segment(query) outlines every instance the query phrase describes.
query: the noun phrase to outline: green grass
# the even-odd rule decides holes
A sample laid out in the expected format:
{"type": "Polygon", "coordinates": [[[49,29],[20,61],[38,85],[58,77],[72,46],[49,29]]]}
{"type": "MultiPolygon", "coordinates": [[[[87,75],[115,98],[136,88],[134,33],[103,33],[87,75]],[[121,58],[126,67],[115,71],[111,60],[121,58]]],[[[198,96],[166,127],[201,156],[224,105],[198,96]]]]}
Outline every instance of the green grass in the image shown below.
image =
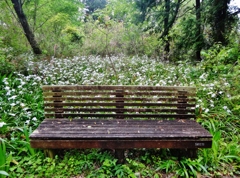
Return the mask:
{"type": "Polygon", "coordinates": [[[53,58],[49,61],[27,61],[26,69],[28,76],[17,72],[7,76],[0,76],[0,122],[1,148],[0,153],[1,157],[0,164],[0,176],[4,177],[8,175],[11,177],[73,177],[75,176],[92,177],[161,177],[166,174],[172,177],[196,177],[201,175],[207,177],[236,176],[240,176],[240,148],[239,140],[240,136],[239,127],[240,105],[239,96],[240,90],[239,71],[240,67],[239,62],[232,64],[225,65],[221,64],[215,65],[209,60],[194,64],[187,62],[180,62],[173,64],[146,57],[131,57],[121,56],[108,58],[102,58],[98,56],[85,56],[62,59],[57,59],[53,58]],[[129,150],[127,153],[127,161],[124,165],[117,164],[111,151],[104,151],[92,149],[84,150],[65,150],[59,153],[54,159],[46,158],[42,150],[35,150],[30,147],[29,142],[29,135],[39,124],[44,119],[43,106],[43,101],[41,93],[41,85],[45,84],[69,85],[73,84],[86,85],[156,85],[196,86],[198,90],[196,111],[197,115],[197,121],[210,131],[213,136],[213,144],[211,149],[199,149],[198,158],[194,160],[185,158],[179,161],[176,157],[172,157],[168,149],[157,150],[129,150]]]}

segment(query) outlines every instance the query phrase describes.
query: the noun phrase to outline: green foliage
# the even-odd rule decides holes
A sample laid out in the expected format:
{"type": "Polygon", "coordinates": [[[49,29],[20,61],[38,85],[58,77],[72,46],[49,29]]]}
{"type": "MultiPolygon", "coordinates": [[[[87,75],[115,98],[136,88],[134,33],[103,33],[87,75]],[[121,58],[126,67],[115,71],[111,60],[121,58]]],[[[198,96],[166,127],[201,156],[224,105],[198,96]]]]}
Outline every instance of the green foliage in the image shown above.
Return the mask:
{"type": "Polygon", "coordinates": [[[173,29],[170,34],[171,39],[173,39],[172,46],[172,52],[171,57],[173,61],[177,61],[183,59],[189,58],[190,55],[194,61],[195,57],[195,53],[197,49],[198,45],[202,46],[204,45],[200,42],[196,42],[198,37],[196,33],[197,32],[196,25],[197,22],[195,17],[194,16],[190,14],[191,15],[186,16],[180,20],[179,19],[178,25],[174,26],[173,29]]]}
{"type": "Polygon", "coordinates": [[[110,17],[112,19],[116,21],[122,22],[126,23],[137,24],[137,20],[136,15],[140,13],[136,7],[134,1],[124,0],[120,1],[116,0],[110,0],[106,6],[106,8],[99,12],[102,12],[106,15],[110,17]]]}
{"type": "Polygon", "coordinates": [[[201,9],[203,9],[202,18],[204,22],[208,24],[210,29],[208,35],[209,35],[211,40],[209,40],[213,46],[214,44],[215,43],[220,43],[224,45],[225,46],[229,44],[228,38],[231,34],[232,29],[233,29],[236,24],[238,17],[231,15],[230,0],[223,1],[213,0],[208,0],[202,5],[205,6],[201,9]]]}
{"type": "Polygon", "coordinates": [[[84,55],[99,55],[103,56],[110,55],[125,54],[132,55],[136,54],[143,55],[146,51],[150,55],[154,54],[153,51],[157,48],[155,43],[156,41],[155,39],[143,34],[138,26],[130,24],[125,24],[122,22],[117,22],[102,14],[97,21],[90,21],[85,24],[84,33],[85,35],[82,47],[79,52],[84,55]]]}
{"type": "Polygon", "coordinates": [[[138,14],[137,12],[136,14],[138,21],[136,22],[141,22],[141,23],[145,21],[147,17],[148,13],[148,10],[152,8],[155,5],[157,5],[155,4],[159,2],[157,2],[154,0],[138,0],[140,1],[135,1],[135,4],[137,5],[135,5],[138,10],[138,14]]]}
{"type": "MultiPolygon", "coordinates": [[[[66,1],[27,0],[23,6],[25,12],[37,39],[46,54],[55,56],[82,56],[76,57],[59,59],[47,56],[45,60],[38,60],[28,53],[29,46],[16,19],[9,15],[12,7],[7,5],[5,1],[0,1],[0,131],[1,138],[0,145],[0,177],[10,176],[15,177],[73,177],[78,176],[89,177],[162,177],[166,175],[174,177],[196,177],[200,175],[209,177],[238,176],[240,167],[239,148],[240,83],[239,78],[240,74],[239,41],[239,32],[233,33],[230,25],[227,32],[232,35],[229,39],[232,44],[224,46],[214,42],[211,30],[212,26],[206,21],[196,22],[195,11],[191,9],[194,4],[182,4],[178,18],[173,27],[164,38],[159,38],[164,30],[164,8],[160,5],[152,7],[149,1],[120,1],[112,0],[104,9],[95,11],[93,15],[85,16],[83,9],[83,5],[76,0],[66,1]],[[73,85],[71,84],[98,85],[106,84],[115,85],[185,85],[197,86],[197,121],[213,134],[213,144],[211,149],[200,149],[197,159],[193,160],[184,158],[180,160],[172,156],[168,150],[127,150],[127,163],[119,165],[111,152],[96,150],[68,150],[61,152],[53,159],[45,158],[42,151],[31,149],[29,142],[29,135],[43,119],[43,101],[40,87],[42,84],[73,85]],[[168,39],[171,49],[169,55],[176,63],[162,62],[164,45],[168,39]],[[192,65],[194,53],[199,45],[203,46],[202,55],[203,61],[192,65]],[[202,23],[204,45],[196,39],[196,23],[202,23]],[[151,21],[145,21],[144,25],[152,27],[152,31],[143,32],[141,22],[145,19],[147,12],[151,12],[148,16],[151,21]],[[101,56],[89,56],[89,54],[99,55],[101,56]],[[131,57],[118,54],[127,54],[131,57]]],[[[207,5],[204,10],[203,19],[210,15],[212,9],[207,5]]],[[[171,1],[174,7],[171,12],[176,8],[175,2],[171,1]]],[[[172,18],[175,14],[171,13],[168,17],[172,18]]]]}
{"type": "Polygon", "coordinates": [[[53,31],[52,32],[53,34],[57,34],[59,36],[62,30],[66,25],[67,24],[69,23],[69,15],[64,13],[59,13],[57,14],[51,18],[49,19],[48,24],[53,31]]]}
{"type": "MultiPolygon", "coordinates": [[[[239,165],[240,161],[239,156],[239,112],[238,108],[239,98],[239,63],[229,64],[225,65],[227,69],[219,70],[223,64],[219,63],[215,66],[211,62],[210,57],[206,60],[194,65],[188,62],[179,62],[175,64],[161,62],[161,60],[144,57],[111,56],[112,63],[107,56],[107,58],[91,56],[86,57],[78,57],[63,59],[52,58],[51,60],[36,61],[35,59],[28,59],[26,67],[28,74],[27,76],[17,73],[14,75],[0,77],[0,120],[1,126],[0,133],[6,141],[6,156],[7,160],[4,165],[11,165],[6,169],[0,169],[8,173],[13,177],[52,177],[56,176],[69,177],[79,175],[87,177],[160,177],[165,174],[178,177],[195,177],[200,174],[208,176],[214,176],[235,175],[239,174],[239,165]],[[171,155],[171,152],[166,149],[156,150],[150,150],[146,149],[138,150],[129,150],[126,152],[127,158],[127,162],[121,165],[117,163],[113,156],[112,152],[104,152],[100,150],[81,150],[58,152],[58,156],[51,159],[45,157],[42,151],[32,149],[29,144],[29,135],[43,119],[43,103],[40,86],[43,84],[58,84],[62,85],[67,84],[102,85],[100,84],[121,85],[196,85],[198,89],[197,94],[197,104],[196,109],[197,117],[197,121],[213,134],[213,144],[211,149],[200,149],[197,159],[193,160],[183,158],[179,160],[171,155]]],[[[207,51],[209,56],[213,56],[211,51],[207,51]]]]}
{"type": "MultiPolygon", "coordinates": [[[[166,1],[160,2],[143,0],[139,1],[127,0],[122,1],[112,0],[108,1],[102,0],[81,1],[71,0],[67,1],[61,0],[60,1],[54,0],[50,1],[44,0],[29,0],[23,2],[23,9],[26,15],[31,28],[35,35],[36,41],[39,43],[43,53],[49,56],[68,56],[92,54],[99,54],[104,56],[107,54],[117,54],[121,53],[135,55],[140,55],[145,54],[149,56],[157,56],[165,59],[169,58],[176,61],[188,58],[195,59],[196,53],[199,49],[207,49],[214,45],[213,33],[220,34],[224,33],[224,37],[229,42],[236,42],[238,31],[233,31],[237,27],[235,18],[228,13],[229,8],[227,5],[227,17],[224,21],[225,27],[225,31],[214,32],[217,28],[212,30],[216,15],[221,10],[225,13],[226,8],[222,2],[216,7],[216,0],[201,3],[201,20],[196,19],[196,12],[194,6],[194,1],[188,1],[184,0],[178,1],[166,1]],[[201,36],[197,35],[197,23],[201,26],[201,36]],[[90,9],[90,13],[84,9],[84,5],[90,9]],[[143,28],[148,31],[143,32],[143,28]]],[[[12,15],[13,9],[9,0],[5,1],[1,1],[0,8],[1,12],[0,17],[0,38],[2,41],[3,47],[6,52],[7,60],[13,59],[23,53],[28,53],[30,47],[16,18],[12,15]]],[[[228,61],[234,61],[236,52],[232,48],[227,51],[223,51],[220,57],[225,58],[226,53],[230,53],[228,61]]]]}
{"type": "Polygon", "coordinates": [[[151,8],[148,13],[147,17],[147,21],[145,26],[145,30],[147,30],[151,33],[159,34],[158,37],[164,40],[165,37],[169,35],[169,31],[170,31],[174,23],[177,19],[178,18],[176,18],[179,12],[179,9],[183,2],[179,1],[172,1],[168,0],[161,3],[159,2],[153,3],[153,2],[149,5],[153,4],[151,8]]]}
{"type": "MultiPolygon", "coordinates": [[[[40,47],[45,54],[54,55],[64,54],[68,51],[72,51],[72,48],[76,48],[76,46],[71,46],[71,40],[66,40],[64,35],[62,36],[62,32],[66,26],[81,26],[82,22],[84,18],[84,13],[82,10],[83,4],[78,1],[74,0],[68,1],[56,1],[58,0],[50,1],[43,0],[41,1],[35,0],[33,1],[24,1],[23,5],[23,9],[26,15],[31,28],[35,35],[36,41],[40,43],[40,47]]],[[[11,59],[23,52],[28,52],[29,48],[30,49],[27,41],[17,20],[12,14],[14,14],[11,2],[7,0],[8,1],[1,1],[1,9],[0,22],[0,37],[3,41],[4,47],[6,49],[12,49],[11,55],[11,59]]]]}
{"type": "Polygon", "coordinates": [[[240,100],[240,96],[238,93],[237,95],[226,99],[226,101],[230,103],[233,109],[232,109],[234,114],[239,115],[240,115],[240,105],[238,104],[240,100]]]}
{"type": "Polygon", "coordinates": [[[5,59],[6,56],[8,59],[25,51],[28,49],[28,45],[26,44],[26,40],[27,41],[17,20],[17,19],[10,15],[11,14],[10,9],[10,8],[6,3],[6,1],[1,1],[0,4],[0,8],[1,12],[0,17],[0,60],[3,54],[5,59]]]}
{"type": "Polygon", "coordinates": [[[103,9],[106,5],[107,4],[106,0],[85,0],[83,1],[85,5],[88,10],[88,14],[89,12],[90,14],[97,10],[98,9],[103,9]]]}
{"type": "Polygon", "coordinates": [[[24,158],[19,160],[18,164],[11,168],[9,169],[12,171],[11,176],[16,177],[21,177],[25,176],[30,177],[63,177],[69,177],[72,175],[81,174],[86,170],[90,168],[93,168],[93,161],[89,160],[95,155],[97,154],[94,151],[88,155],[87,152],[81,152],[72,150],[71,152],[66,152],[66,153],[63,158],[61,158],[57,156],[53,159],[44,157],[43,153],[39,152],[33,156],[24,158]],[[86,154],[87,156],[87,161],[89,162],[86,162],[86,154]]]}
{"type": "MultiPolygon", "coordinates": [[[[47,53],[55,56],[66,55],[87,55],[83,57],[76,57],[63,59],[47,58],[49,60],[35,60],[31,54],[26,53],[19,55],[21,51],[27,51],[28,46],[16,20],[9,16],[9,8],[4,1],[0,2],[0,58],[0,133],[1,137],[0,146],[0,176],[23,177],[73,177],[78,176],[89,177],[162,177],[166,175],[174,177],[197,177],[201,175],[210,177],[239,176],[240,155],[239,140],[239,116],[240,110],[239,103],[240,83],[239,46],[234,34],[231,41],[236,44],[226,46],[216,44],[209,49],[207,49],[212,42],[211,36],[208,35],[209,26],[204,27],[204,37],[206,50],[202,51],[203,61],[193,65],[189,61],[193,60],[188,56],[193,56],[197,44],[195,38],[195,26],[196,20],[193,11],[177,21],[175,26],[166,38],[159,40],[159,33],[151,34],[143,32],[138,18],[140,14],[137,5],[131,1],[112,1],[105,9],[96,11],[93,15],[95,20],[91,20],[91,16],[84,22],[84,15],[81,9],[82,5],[76,1],[25,1],[24,7],[31,25],[41,46],[47,53]],[[29,135],[43,119],[43,101],[40,86],[43,84],[55,84],[59,85],[70,84],[99,85],[103,84],[118,85],[194,85],[198,88],[196,109],[197,121],[213,134],[213,144],[211,149],[199,149],[198,159],[192,160],[184,158],[179,160],[171,155],[168,150],[127,150],[127,163],[119,165],[111,152],[96,150],[73,150],[59,151],[57,156],[52,159],[46,158],[41,150],[35,150],[30,147],[29,140],[29,135]],[[172,54],[173,59],[188,59],[174,64],[160,61],[165,39],[171,39],[172,54]],[[122,55],[114,56],[120,53],[132,55],[132,57],[122,55]],[[89,56],[89,54],[101,55],[103,57],[89,56]],[[14,72],[16,68],[25,74],[14,72]],[[158,58],[147,58],[161,54],[158,58]],[[147,56],[137,57],[135,54],[147,56]]],[[[159,16],[158,22],[164,18],[163,14],[159,13],[161,9],[154,14],[159,16]]],[[[186,13],[182,9],[180,13],[186,13]]]]}
{"type": "Polygon", "coordinates": [[[69,41],[73,43],[75,42],[82,43],[82,39],[83,37],[79,32],[77,28],[69,26],[67,26],[62,32],[67,35],[68,40],[71,40],[69,41]]]}
{"type": "Polygon", "coordinates": [[[208,171],[212,171],[217,175],[221,175],[225,173],[223,172],[227,172],[233,176],[234,172],[238,169],[238,165],[233,162],[238,162],[240,161],[239,152],[239,146],[236,142],[226,143],[228,139],[232,138],[231,139],[235,140],[239,135],[238,125],[235,125],[236,119],[232,118],[227,121],[221,120],[216,120],[208,119],[210,120],[204,122],[212,134],[213,136],[213,140],[212,149],[205,149],[201,151],[203,160],[202,161],[205,166],[208,165],[208,171]],[[228,129],[222,127],[227,127],[227,125],[230,127],[228,132],[224,132],[228,129]],[[231,167],[227,167],[225,166],[227,163],[231,164],[231,167]],[[233,133],[230,133],[230,129],[231,131],[233,133]],[[234,136],[231,134],[235,134],[234,136]],[[231,122],[231,124],[228,123],[231,122]],[[227,122],[225,123],[222,122],[227,122]]]}
{"type": "Polygon", "coordinates": [[[0,56],[0,75],[8,75],[14,72],[15,70],[15,69],[14,65],[7,60],[6,61],[5,56],[0,56]]]}
{"type": "Polygon", "coordinates": [[[10,163],[12,160],[12,155],[7,153],[6,148],[5,140],[1,138],[0,139],[0,178],[3,178],[10,175],[6,172],[8,172],[10,167],[10,163]]]}
{"type": "Polygon", "coordinates": [[[220,65],[225,65],[232,64],[236,63],[240,58],[240,54],[239,45],[229,46],[225,47],[220,44],[215,44],[215,45],[205,52],[204,50],[202,53],[202,55],[205,61],[208,61],[209,66],[215,67],[213,66],[219,66],[216,68],[221,68],[222,66],[220,65]]]}

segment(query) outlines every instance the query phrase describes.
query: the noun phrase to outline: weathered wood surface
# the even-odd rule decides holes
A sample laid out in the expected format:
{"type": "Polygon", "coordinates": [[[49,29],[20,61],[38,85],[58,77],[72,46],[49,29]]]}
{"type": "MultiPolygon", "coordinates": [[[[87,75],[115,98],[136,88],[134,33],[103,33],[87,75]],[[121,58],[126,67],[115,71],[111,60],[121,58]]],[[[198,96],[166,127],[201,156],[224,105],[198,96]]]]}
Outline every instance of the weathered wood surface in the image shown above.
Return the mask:
{"type": "Polygon", "coordinates": [[[79,149],[93,148],[112,149],[122,149],[143,148],[159,148],[180,149],[188,149],[207,148],[211,148],[212,142],[210,141],[201,140],[197,139],[193,140],[184,140],[178,139],[176,138],[175,140],[171,139],[171,140],[166,139],[164,140],[140,140],[136,139],[132,140],[54,140],[32,140],[31,143],[31,147],[33,148],[50,149],[74,149],[72,148],[79,149]]]}
{"type": "Polygon", "coordinates": [[[211,135],[197,123],[191,120],[124,120],[120,119],[104,120],[91,120],[75,119],[71,121],[68,119],[46,119],[31,135],[31,146],[34,148],[83,148],[103,148],[116,149],[139,148],[207,148],[211,147],[211,135]]]}
{"type": "Polygon", "coordinates": [[[175,138],[175,137],[187,139],[196,138],[209,138],[211,137],[208,132],[204,129],[199,124],[194,121],[190,120],[126,120],[116,119],[108,120],[90,119],[92,120],[75,119],[71,121],[68,119],[45,119],[41,124],[37,130],[32,134],[32,138],[51,139],[70,139],[68,138],[77,139],[84,139],[93,138],[99,139],[103,138],[120,139],[130,139],[137,138],[141,139],[170,138],[175,138]]]}
{"type": "Polygon", "coordinates": [[[193,149],[200,148],[207,148],[211,147],[211,134],[195,121],[195,102],[196,88],[192,87],[177,87],[143,86],[43,86],[43,90],[45,110],[45,120],[40,125],[30,136],[30,143],[33,148],[48,148],[52,149],[73,148],[102,148],[117,149],[140,148],[189,148],[193,149]]]}
{"type": "Polygon", "coordinates": [[[63,118],[83,118],[87,117],[119,118],[130,118],[134,117],[143,118],[182,118],[180,119],[189,118],[195,118],[195,95],[196,89],[193,87],[170,87],[136,86],[43,86],[43,92],[45,104],[45,116],[48,118],[62,117],[63,118]]]}
{"type": "Polygon", "coordinates": [[[55,85],[57,86],[49,85],[51,86],[46,85],[42,87],[44,91],[45,90],[116,90],[114,89],[123,90],[139,90],[137,91],[144,90],[149,90],[168,91],[180,91],[178,90],[185,91],[189,91],[196,92],[196,88],[187,86],[188,87],[182,86],[134,86],[110,85],[70,85],[55,85]]]}

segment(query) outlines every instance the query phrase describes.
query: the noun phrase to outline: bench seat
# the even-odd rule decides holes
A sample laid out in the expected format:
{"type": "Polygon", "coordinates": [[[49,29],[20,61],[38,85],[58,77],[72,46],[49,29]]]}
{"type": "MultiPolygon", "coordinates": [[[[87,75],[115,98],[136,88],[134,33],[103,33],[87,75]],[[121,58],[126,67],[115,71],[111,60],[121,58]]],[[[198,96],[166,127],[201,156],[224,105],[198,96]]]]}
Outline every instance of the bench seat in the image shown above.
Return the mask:
{"type": "Polygon", "coordinates": [[[206,148],[211,147],[211,135],[195,121],[183,119],[175,120],[135,120],[109,119],[105,120],[93,119],[89,120],[75,119],[71,121],[62,118],[60,119],[45,119],[38,128],[31,135],[31,146],[34,148],[66,149],[73,148],[94,148],[117,149],[144,148],[206,148]]]}

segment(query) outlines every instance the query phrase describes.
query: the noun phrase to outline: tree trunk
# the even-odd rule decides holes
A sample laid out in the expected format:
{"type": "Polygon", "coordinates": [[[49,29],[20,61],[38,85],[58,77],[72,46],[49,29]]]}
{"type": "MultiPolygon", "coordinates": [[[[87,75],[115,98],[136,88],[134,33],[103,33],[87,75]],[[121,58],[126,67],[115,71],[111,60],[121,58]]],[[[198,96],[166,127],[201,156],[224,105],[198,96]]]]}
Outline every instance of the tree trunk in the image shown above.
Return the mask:
{"type": "MultiPolygon", "coordinates": [[[[165,44],[164,50],[167,55],[169,54],[170,50],[170,41],[169,32],[177,18],[177,17],[179,10],[181,2],[184,2],[182,0],[178,0],[174,5],[175,7],[173,11],[171,12],[170,13],[172,7],[171,6],[171,1],[169,0],[165,0],[164,3],[164,9],[165,7],[164,14],[164,29],[162,34],[160,38],[164,38],[165,44]]],[[[172,5],[173,7],[173,4],[172,5]]]]}
{"type": "Polygon", "coordinates": [[[170,51],[170,46],[168,34],[169,32],[169,24],[170,8],[170,0],[165,0],[165,8],[164,23],[164,27],[163,36],[165,36],[165,45],[164,49],[166,57],[165,55],[165,59],[167,59],[167,57],[170,51]]]}
{"type": "Polygon", "coordinates": [[[196,42],[195,40],[196,46],[196,57],[197,61],[201,61],[201,57],[202,41],[201,25],[201,19],[200,4],[200,0],[196,0],[196,42]]]}
{"type": "Polygon", "coordinates": [[[34,53],[37,54],[42,54],[42,52],[37,43],[35,39],[35,37],[32,31],[33,30],[31,30],[26,17],[23,11],[22,6],[22,1],[20,0],[11,0],[14,6],[14,9],[18,17],[20,23],[24,31],[24,33],[33,50],[34,53]]]}
{"type": "Polygon", "coordinates": [[[228,16],[227,12],[228,10],[228,6],[229,0],[214,0],[213,3],[213,9],[214,7],[213,15],[214,20],[213,24],[214,40],[216,42],[220,42],[224,45],[226,45],[227,44],[225,36],[226,30],[225,31],[226,23],[228,16]]]}

